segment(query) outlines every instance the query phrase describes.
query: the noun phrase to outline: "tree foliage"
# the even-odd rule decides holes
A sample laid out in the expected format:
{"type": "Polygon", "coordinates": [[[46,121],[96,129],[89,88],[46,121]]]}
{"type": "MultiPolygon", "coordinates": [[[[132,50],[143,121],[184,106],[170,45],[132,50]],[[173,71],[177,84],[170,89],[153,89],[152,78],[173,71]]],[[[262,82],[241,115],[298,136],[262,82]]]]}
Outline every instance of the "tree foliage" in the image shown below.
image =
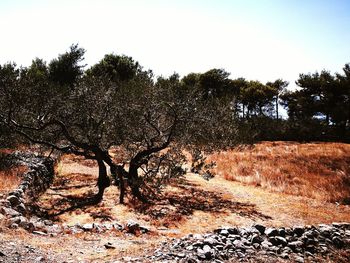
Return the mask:
{"type": "Polygon", "coordinates": [[[0,147],[21,142],[39,144],[49,149],[65,153],[72,153],[96,161],[99,168],[99,174],[97,182],[98,190],[91,202],[98,202],[102,200],[105,189],[113,182],[120,187],[119,201],[123,203],[125,194],[129,194],[145,202],[162,190],[166,183],[183,175],[184,149],[216,150],[258,140],[273,140],[294,139],[303,140],[336,138],[344,140],[348,139],[350,124],[350,64],[345,65],[343,74],[333,75],[326,71],[312,74],[301,74],[297,82],[299,89],[294,91],[285,90],[289,83],[281,79],[264,84],[258,81],[250,81],[243,78],[230,79],[230,74],[223,69],[213,69],[203,73],[191,73],[182,78],[177,74],[167,77],[154,78],[152,71],[143,69],[138,62],[124,55],[108,54],[98,63],[85,70],[83,63],[85,50],[73,44],[68,51],[48,63],[36,57],[28,67],[18,67],[13,63],[0,64],[0,147]],[[280,118],[279,103],[287,109],[289,119],[280,118]],[[111,177],[106,173],[109,168],[111,177]]]}

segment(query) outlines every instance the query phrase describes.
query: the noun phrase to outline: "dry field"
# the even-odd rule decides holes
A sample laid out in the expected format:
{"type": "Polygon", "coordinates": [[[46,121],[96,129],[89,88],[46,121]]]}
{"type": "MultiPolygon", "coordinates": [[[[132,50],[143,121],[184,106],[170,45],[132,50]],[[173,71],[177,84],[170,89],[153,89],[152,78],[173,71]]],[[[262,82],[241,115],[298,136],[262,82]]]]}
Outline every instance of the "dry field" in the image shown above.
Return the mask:
{"type": "MultiPolygon", "coordinates": [[[[24,166],[8,167],[1,167],[0,165],[0,194],[4,194],[7,193],[15,188],[20,182],[20,176],[28,169],[24,166]]],[[[2,153],[9,153],[9,151],[3,150],[1,151],[0,152],[0,159],[2,153]]]]}
{"type": "Polygon", "coordinates": [[[350,204],[350,144],[334,143],[309,143],[301,144],[293,142],[263,142],[250,147],[243,147],[228,151],[220,152],[209,156],[208,161],[215,161],[218,166],[214,169],[214,173],[227,180],[239,182],[264,188],[271,191],[290,194],[298,196],[303,196],[331,202],[350,204]]]}
{"type": "Polygon", "coordinates": [[[15,188],[20,182],[20,178],[19,175],[25,172],[26,168],[27,167],[16,167],[9,170],[6,170],[0,171],[0,193],[6,193],[11,190],[15,188]]]}
{"type": "Polygon", "coordinates": [[[216,161],[216,177],[208,181],[195,174],[187,174],[184,179],[167,187],[160,198],[147,205],[143,205],[128,197],[126,205],[118,205],[118,187],[112,186],[107,189],[103,201],[98,205],[74,209],[74,201],[90,196],[96,192],[97,167],[94,162],[70,155],[63,156],[56,168],[57,175],[52,186],[37,202],[39,208],[58,223],[70,225],[97,222],[115,221],[124,224],[131,219],[149,227],[151,232],[145,235],[135,236],[120,232],[115,232],[100,234],[72,234],[53,237],[39,237],[21,230],[12,230],[2,233],[3,237],[10,240],[15,237],[17,241],[55,253],[66,256],[67,262],[101,262],[111,261],[124,256],[141,256],[154,250],[161,242],[173,237],[180,237],[190,233],[205,233],[219,227],[228,225],[247,226],[258,222],[268,226],[286,226],[338,222],[343,221],[350,222],[350,206],[328,201],[343,200],[349,195],[349,179],[350,146],[345,144],[322,144],[273,143],[265,142],[254,146],[215,154],[208,156],[208,161],[216,161]],[[117,245],[117,249],[107,250],[103,247],[107,241],[117,245]]]}

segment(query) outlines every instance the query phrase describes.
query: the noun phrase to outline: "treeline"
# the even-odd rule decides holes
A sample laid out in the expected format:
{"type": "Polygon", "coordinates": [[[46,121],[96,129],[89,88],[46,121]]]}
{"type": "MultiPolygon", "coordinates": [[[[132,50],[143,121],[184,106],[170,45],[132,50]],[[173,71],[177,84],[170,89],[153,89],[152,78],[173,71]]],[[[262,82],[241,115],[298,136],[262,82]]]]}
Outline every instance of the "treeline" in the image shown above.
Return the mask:
{"type": "Polygon", "coordinates": [[[105,189],[112,181],[120,187],[120,203],[128,192],[143,201],[154,195],[170,179],[180,176],[183,172],[181,168],[184,158],[181,153],[183,148],[212,150],[260,140],[336,140],[349,141],[350,115],[350,74],[349,65],[345,65],[343,74],[333,75],[325,71],[313,74],[301,74],[297,84],[300,88],[295,91],[287,91],[288,82],[280,79],[266,83],[242,79],[229,79],[229,73],[222,69],[213,69],[201,74],[192,73],[181,78],[176,74],[167,78],[161,77],[155,78],[152,71],[143,69],[141,65],[128,56],[109,54],[96,64],[86,69],[83,63],[85,50],[73,44],[68,51],[47,63],[41,59],[34,59],[29,67],[18,67],[13,63],[0,64],[0,145],[5,146],[27,143],[38,144],[48,149],[65,153],[73,153],[96,161],[99,167],[98,192],[92,201],[101,201],[105,189]],[[288,111],[288,119],[281,116],[281,106],[288,111]],[[116,148],[122,149],[115,157],[110,153],[116,148]],[[106,173],[109,168],[112,179],[106,173]]]}
{"type": "Polygon", "coordinates": [[[239,121],[244,132],[249,131],[250,137],[253,141],[266,140],[287,140],[308,141],[312,140],[325,141],[350,141],[350,64],[346,64],[343,70],[344,74],[337,74],[333,75],[329,72],[324,70],[320,73],[301,74],[296,82],[298,88],[293,91],[287,90],[288,82],[280,79],[264,84],[258,81],[249,81],[243,78],[229,79],[229,73],[221,69],[214,69],[202,74],[189,74],[179,81],[184,85],[202,90],[206,98],[213,97],[220,99],[224,103],[230,103],[233,117],[239,121]],[[288,116],[281,116],[280,111],[281,105],[287,112],[288,116]]]}

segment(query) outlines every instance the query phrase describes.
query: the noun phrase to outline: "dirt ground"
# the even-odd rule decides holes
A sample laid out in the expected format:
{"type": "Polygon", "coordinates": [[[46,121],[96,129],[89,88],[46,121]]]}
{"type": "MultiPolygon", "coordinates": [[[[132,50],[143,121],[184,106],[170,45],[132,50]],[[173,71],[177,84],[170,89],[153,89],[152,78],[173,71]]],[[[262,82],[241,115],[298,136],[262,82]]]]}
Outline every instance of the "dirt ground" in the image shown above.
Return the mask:
{"type": "Polygon", "coordinates": [[[70,225],[90,223],[117,222],[124,225],[130,219],[148,227],[152,231],[137,236],[119,231],[111,231],[103,233],[94,233],[60,234],[56,236],[43,236],[30,233],[20,229],[14,230],[0,227],[0,250],[6,257],[0,255],[0,262],[115,262],[119,260],[127,260],[131,257],[141,257],[146,254],[152,253],[160,243],[175,237],[179,237],[192,233],[202,233],[209,232],[221,226],[247,226],[258,223],[268,226],[285,226],[341,222],[350,222],[350,206],[333,204],[315,199],[287,194],[272,192],[264,188],[226,180],[222,177],[218,176],[208,181],[195,174],[187,174],[181,182],[168,186],[164,191],[163,197],[149,205],[140,205],[130,201],[125,205],[118,204],[118,189],[114,186],[108,187],[103,201],[99,205],[71,210],[73,199],[87,193],[94,194],[97,171],[96,165],[89,161],[78,161],[71,158],[64,158],[57,168],[57,175],[51,188],[38,200],[37,205],[58,224],[70,225]],[[114,245],[115,249],[106,249],[105,244],[109,242],[114,245]]]}

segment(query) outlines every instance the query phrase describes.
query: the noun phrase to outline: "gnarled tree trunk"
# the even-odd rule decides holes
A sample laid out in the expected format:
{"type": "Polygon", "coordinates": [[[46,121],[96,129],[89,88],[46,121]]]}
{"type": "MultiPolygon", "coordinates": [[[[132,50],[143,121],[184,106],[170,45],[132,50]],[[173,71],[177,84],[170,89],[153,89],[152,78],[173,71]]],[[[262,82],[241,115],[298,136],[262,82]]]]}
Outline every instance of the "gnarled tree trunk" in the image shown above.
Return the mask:
{"type": "Polygon", "coordinates": [[[103,161],[104,160],[98,159],[97,159],[99,170],[99,175],[97,184],[98,188],[98,192],[96,196],[96,201],[99,202],[102,200],[105,189],[110,186],[110,180],[107,174],[107,171],[106,166],[103,161]]]}

